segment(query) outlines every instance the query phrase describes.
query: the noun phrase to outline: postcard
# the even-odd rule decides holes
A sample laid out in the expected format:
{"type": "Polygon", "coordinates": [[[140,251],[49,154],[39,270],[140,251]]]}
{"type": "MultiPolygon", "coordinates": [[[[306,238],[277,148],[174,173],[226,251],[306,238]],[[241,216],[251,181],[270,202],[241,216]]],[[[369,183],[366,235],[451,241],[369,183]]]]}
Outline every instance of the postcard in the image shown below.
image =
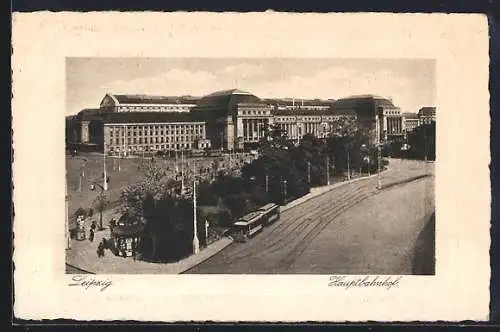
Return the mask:
{"type": "Polygon", "coordinates": [[[194,13],[40,12],[13,15],[13,95],[14,277],[16,317],[26,319],[127,320],[168,322],[189,321],[337,322],[486,320],[488,316],[490,223],[488,45],[487,19],[480,15],[409,14],[194,13]]]}

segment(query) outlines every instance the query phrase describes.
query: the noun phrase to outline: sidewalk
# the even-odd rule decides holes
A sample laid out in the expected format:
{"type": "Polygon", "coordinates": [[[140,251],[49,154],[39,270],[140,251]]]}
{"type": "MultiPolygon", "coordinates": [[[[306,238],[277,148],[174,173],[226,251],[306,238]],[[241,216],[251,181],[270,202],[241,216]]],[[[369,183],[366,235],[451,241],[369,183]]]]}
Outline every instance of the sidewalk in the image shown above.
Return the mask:
{"type": "MultiPolygon", "coordinates": [[[[179,274],[197,265],[216,254],[233,242],[228,238],[223,238],[200,250],[199,255],[192,255],[178,262],[172,263],[154,263],[135,260],[131,257],[125,258],[116,256],[110,251],[106,249],[104,257],[99,258],[96,251],[99,244],[103,238],[110,239],[110,232],[109,227],[104,230],[100,231],[96,231],[93,243],[88,240],[78,241],[72,238],[71,245],[71,249],[66,250],[66,263],[71,266],[91,273],[100,274],[179,274]]],[[[104,224],[107,228],[107,221],[117,212],[113,211],[109,211],[103,215],[104,224]]],[[[87,229],[88,230],[90,226],[90,222],[88,222],[87,229]]]]}

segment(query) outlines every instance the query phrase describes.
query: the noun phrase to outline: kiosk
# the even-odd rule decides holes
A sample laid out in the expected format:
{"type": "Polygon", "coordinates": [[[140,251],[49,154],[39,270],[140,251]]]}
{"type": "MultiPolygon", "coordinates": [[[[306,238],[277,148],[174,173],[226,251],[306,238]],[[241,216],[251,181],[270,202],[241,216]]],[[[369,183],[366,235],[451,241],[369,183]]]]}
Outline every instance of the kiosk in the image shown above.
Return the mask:
{"type": "Polygon", "coordinates": [[[111,226],[111,243],[113,247],[112,250],[116,256],[127,257],[135,256],[138,249],[144,233],[144,223],[140,220],[131,220],[127,215],[123,215],[115,225],[111,226]]]}

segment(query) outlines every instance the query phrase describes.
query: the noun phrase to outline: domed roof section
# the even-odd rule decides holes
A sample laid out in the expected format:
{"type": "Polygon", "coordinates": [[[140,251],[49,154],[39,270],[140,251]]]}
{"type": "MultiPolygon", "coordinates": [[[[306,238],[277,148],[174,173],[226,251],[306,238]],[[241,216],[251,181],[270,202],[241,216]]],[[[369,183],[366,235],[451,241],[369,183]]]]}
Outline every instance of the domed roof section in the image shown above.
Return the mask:
{"type": "Polygon", "coordinates": [[[436,107],[423,107],[419,110],[418,115],[421,116],[435,116],[436,114],[436,107]]]}
{"type": "Polygon", "coordinates": [[[243,90],[235,89],[228,90],[218,91],[201,98],[198,104],[200,106],[225,106],[230,108],[234,105],[241,103],[263,103],[257,96],[243,90]]]}
{"type": "Polygon", "coordinates": [[[382,107],[385,109],[395,109],[397,108],[390,99],[379,96],[373,95],[358,95],[339,99],[332,103],[332,110],[355,110],[359,118],[360,117],[369,117],[374,116],[374,113],[377,107],[382,107]]]}

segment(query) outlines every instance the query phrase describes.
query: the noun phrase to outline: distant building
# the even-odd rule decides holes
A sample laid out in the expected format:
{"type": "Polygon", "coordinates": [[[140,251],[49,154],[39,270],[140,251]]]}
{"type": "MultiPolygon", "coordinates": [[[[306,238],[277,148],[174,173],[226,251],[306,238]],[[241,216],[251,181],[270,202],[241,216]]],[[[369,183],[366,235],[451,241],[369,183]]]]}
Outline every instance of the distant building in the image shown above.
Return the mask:
{"type": "Polygon", "coordinates": [[[418,115],[419,121],[419,125],[428,124],[429,124],[436,121],[436,107],[423,107],[419,110],[418,115]]]}
{"type": "Polygon", "coordinates": [[[403,118],[405,130],[406,133],[412,132],[414,129],[420,125],[418,114],[414,113],[403,113],[403,118]]]}
{"type": "Polygon", "coordinates": [[[404,123],[400,108],[394,105],[390,99],[373,95],[360,95],[340,99],[335,101],[332,106],[333,109],[337,111],[346,111],[351,110],[356,113],[359,123],[374,132],[372,136],[376,142],[375,128],[379,120],[378,114],[380,109],[382,112],[382,117],[380,120],[380,139],[383,141],[399,138],[404,136],[404,123]]]}
{"type": "Polygon", "coordinates": [[[66,118],[66,137],[67,143],[74,144],[82,144],[94,150],[98,150],[102,146],[103,138],[103,121],[101,109],[84,109],[74,116],[66,118]]]}

